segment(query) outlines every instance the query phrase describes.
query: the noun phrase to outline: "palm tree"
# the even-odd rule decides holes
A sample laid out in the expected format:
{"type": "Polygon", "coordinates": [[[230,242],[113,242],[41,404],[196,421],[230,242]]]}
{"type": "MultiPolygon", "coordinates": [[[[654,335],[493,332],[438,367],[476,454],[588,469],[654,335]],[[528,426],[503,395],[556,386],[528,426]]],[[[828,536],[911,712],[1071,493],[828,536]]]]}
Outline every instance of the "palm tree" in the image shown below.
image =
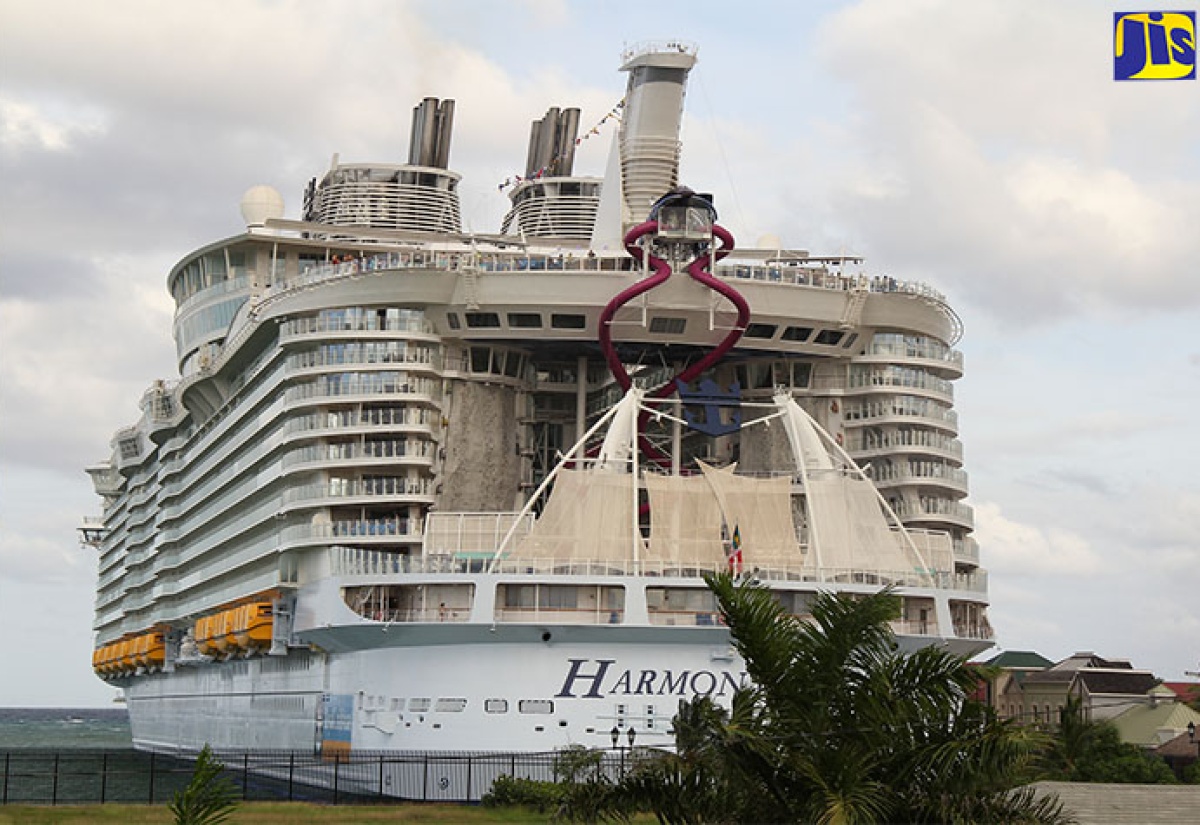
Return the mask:
{"type": "Polygon", "coordinates": [[[899,615],[900,598],[889,590],[860,597],[822,593],[811,604],[812,621],[803,621],[785,612],[767,588],[723,574],[707,577],[752,682],[735,695],[728,713],[705,698],[682,703],[676,723],[677,752],[640,765],[625,782],[625,800],[633,796],[667,823],[718,822],[810,822],[843,825],[874,822],[1022,822],[1059,823],[1069,821],[1055,798],[1038,799],[1030,789],[1014,790],[1023,780],[1041,735],[996,719],[989,709],[970,699],[977,680],[963,659],[931,646],[906,654],[898,651],[888,622],[899,615]]]}

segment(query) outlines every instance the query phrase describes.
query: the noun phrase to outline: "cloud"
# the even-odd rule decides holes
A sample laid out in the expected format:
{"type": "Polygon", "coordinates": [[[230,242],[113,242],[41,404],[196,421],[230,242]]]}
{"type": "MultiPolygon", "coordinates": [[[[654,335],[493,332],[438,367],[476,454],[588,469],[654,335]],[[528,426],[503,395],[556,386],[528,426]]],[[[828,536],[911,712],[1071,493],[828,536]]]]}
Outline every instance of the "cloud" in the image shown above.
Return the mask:
{"type": "Polygon", "coordinates": [[[1102,30],[1079,30],[1076,14],[1042,14],[1035,5],[988,2],[966,4],[929,1],[917,3],[862,2],[830,17],[821,42],[826,64],[851,83],[862,110],[855,121],[843,124],[842,163],[823,183],[859,239],[870,239],[869,250],[897,269],[918,272],[970,300],[977,310],[1014,322],[1048,324],[1070,314],[1138,308],[1158,311],[1200,306],[1200,294],[1190,284],[1200,249],[1200,181],[1179,171],[1197,166],[1196,145],[1174,130],[1200,128],[1200,101],[1186,89],[1148,89],[1144,94],[1118,87],[1096,65],[1104,51],[1088,47],[1106,36],[1102,30]],[[1172,124],[1150,129],[1144,118],[1157,116],[1172,124]],[[1146,134],[1140,146],[1130,135],[1146,134]]]}
{"type": "Polygon", "coordinates": [[[0,146],[7,150],[20,151],[27,148],[34,148],[52,152],[63,152],[71,149],[79,136],[96,135],[105,129],[103,114],[87,106],[40,108],[34,104],[10,98],[0,97],[0,146]]]}
{"type": "Polygon", "coordinates": [[[998,504],[984,502],[975,505],[976,525],[976,537],[984,551],[984,564],[995,576],[1034,577],[1045,574],[1070,574],[1074,576],[1091,576],[1105,571],[1106,566],[1084,537],[1062,528],[1042,528],[1017,522],[1004,517],[998,504]]]}
{"type": "Polygon", "coordinates": [[[115,428],[139,419],[138,399],[154,377],[174,373],[170,334],[173,306],[160,281],[153,288],[130,277],[131,271],[156,269],[131,257],[89,261],[79,268],[90,284],[90,289],[37,301],[5,294],[0,300],[0,349],[13,355],[0,360],[0,397],[4,415],[3,460],[27,467],[53,467],[65,472],[79,472],[82,464],[108,457],[108,442],[115,428]]]}

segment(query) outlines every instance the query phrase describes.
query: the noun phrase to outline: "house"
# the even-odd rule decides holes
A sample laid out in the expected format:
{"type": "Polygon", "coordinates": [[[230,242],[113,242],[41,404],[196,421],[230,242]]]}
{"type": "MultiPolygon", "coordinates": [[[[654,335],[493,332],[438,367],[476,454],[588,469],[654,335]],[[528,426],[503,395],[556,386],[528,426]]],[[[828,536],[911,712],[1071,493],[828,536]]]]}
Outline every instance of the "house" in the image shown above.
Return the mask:
{"type": "Polygon", "coordinates": [[[993,708],[1001,718],[1020,718],[1023,711],[1020,685],[1029,674],[1041,672],[1053,666],[1054,662],[1033,651],[1006,651],[986,661],[976,664],[981,675],[981,687],[975,697],[993,708]]]}
{"type": "Polygon", "coordinates": [[[1079,698],[1085,719],[1092,721],[1111,719],[1131,707],[1152,704],[1151,691],[1162,682],[1149,671],[1134,669],[1128,660],[1106,659],[1091,652],[1079,652],[1040,672],[1028,674],[1021,684],[1021,713],[1015,717],[1035,724],[1056,725],[1061,711],[1072,697],[1079,698]]]}
{"type": "Polygon", "coordinates": [[[1195,753],[1195,730],[1200,727],[1200,713],[1172,698],[1158,704],[1129,707],[1110,721],[1117,728],[1123,741],[1138,745],[1148,750],[1155,750],[1176,739],[1188,740],[1189,732],[1188,724],[1192,725],[1192,749],[1195,753]]]}

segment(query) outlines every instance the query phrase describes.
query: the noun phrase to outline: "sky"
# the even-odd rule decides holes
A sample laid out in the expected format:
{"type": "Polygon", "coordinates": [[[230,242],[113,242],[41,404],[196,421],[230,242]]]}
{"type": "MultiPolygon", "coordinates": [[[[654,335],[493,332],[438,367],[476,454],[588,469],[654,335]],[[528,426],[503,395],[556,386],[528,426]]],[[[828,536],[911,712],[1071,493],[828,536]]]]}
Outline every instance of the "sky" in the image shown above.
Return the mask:
{"type": "MultiPolygon", "coordinates": [[[[1054,661],[1086,649],[1177,680],[1200,668],[1200,482],[1190,463],[1200,456],[1200,81],[1113,82],[1113,12],[1148,9],[1094,0],[877,0],[808,3],[590,0],[207,0],[203,2],[0,0],[0,626],[9,641],[0,680],[0,706],[104,706],[117,694],[90,673],[96,553],[77,544],[76,526],[101,507],[82,468],[108,458],[113,431],[138,420],[140,394],[156,379],[177,377],[166,277],[172,265],[196,247],[244,231],[237,205],[247,188],[266,183],[284,194],[287,217],[298,217],[303,187],[338,155],[346,162],[405,162],[411,109],[426,95],[457,101],[450,167],[460,173],[464,224],[474,231],[497,231],[508,202],[498,184],[523,170],[530,124],[552,106],[579,106],[584,129],[598,123],[625,92],[619,54],[636,43],[680,38],[700,48],[686,97],[681,181],[715,196],[721,222],[745,246],[775,236],[787,247],[866,256],[868,272],[929,283],[945,294],[964,322],[965,372],[955,396],[998,650],[1035,650],[1054,661]]],[[[576,173],[602,175],[612,121],[578,147],[576,173]]]]}

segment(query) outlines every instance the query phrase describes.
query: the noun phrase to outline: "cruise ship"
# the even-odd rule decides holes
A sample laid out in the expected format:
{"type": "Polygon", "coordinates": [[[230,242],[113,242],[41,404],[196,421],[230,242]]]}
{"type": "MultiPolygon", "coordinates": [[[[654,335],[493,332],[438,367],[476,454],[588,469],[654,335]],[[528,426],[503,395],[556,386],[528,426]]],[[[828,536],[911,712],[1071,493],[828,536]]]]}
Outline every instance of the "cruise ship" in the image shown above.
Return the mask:
{"type": "Polygon", "coordinates": [[[304,189],[301,218],[286,218],[278,191],[253,185],[241,201],[244,229],[189,253],[169,272],[179,378],[153,382],[142,397],[140,420],[114,433],[110,458],[88,468],[103,510],[82,532],[98,554],[94,670],[124,694],[136,747],[161,752],[267,749],[341,754],[372,751],[531,753],[614,742],[669,748],[677,703],[696,694],[726,700],[748,677],[702,576],[726,569],[767,586],[788,612],[803,618],[817,592],[869,593],[891,584],[903,598],[895,638],[908,650],[935,643],[966,656],[990,646],[986,572],[980,567],[954,406],[954,381],[962,376],[961,322],[944,297],[929,286],[870,273],[861,258],[741,245],[719,221],[720,194],[704,181],[679,181],[685,87],[698,55],[692,44],[663,42],[629,48],[621,57],[627,88],[604,124],[613,146],[602,178],[573,174],[583,117],[577,108],[554,106],[532,124],[524,172],[496,190],[512,207],[495,234],[464,232],[451,154],[455,101],[427,98],[414,107],[407,163],[334,163],[304,189]]]}

